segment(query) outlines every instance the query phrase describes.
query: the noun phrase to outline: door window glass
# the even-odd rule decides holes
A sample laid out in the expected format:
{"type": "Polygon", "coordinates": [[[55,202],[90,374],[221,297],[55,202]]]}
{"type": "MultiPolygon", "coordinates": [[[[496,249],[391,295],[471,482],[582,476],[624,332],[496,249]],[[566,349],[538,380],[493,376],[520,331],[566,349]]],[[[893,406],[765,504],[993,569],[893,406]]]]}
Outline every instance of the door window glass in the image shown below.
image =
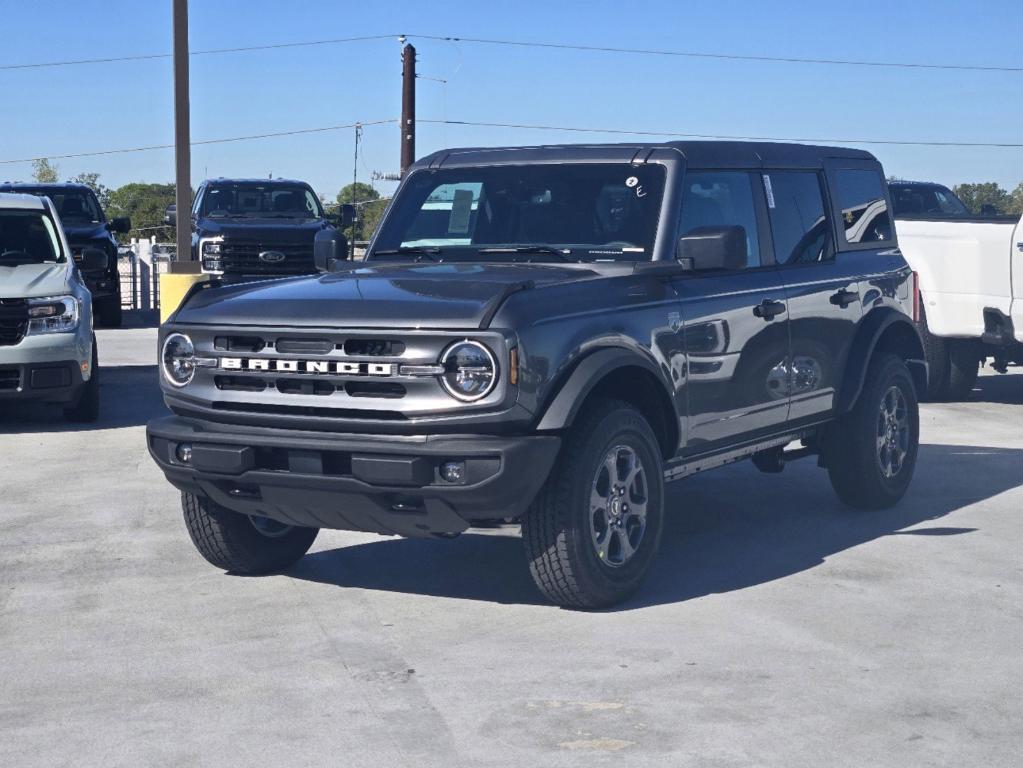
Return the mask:
{"type": "Polygon", "coordinates": [[[817,263],[833,257],[829,223],[825,213],[824,201],[817,172],[795,171],[772,171],[763,174],[763,179],[774,240],[776,259],[779,264],[817,263]]]}
{"type": "Polygon", "coordinates": [[[685,236],[698,229],[710,227],[740,226],[744,229],[746,237],[746,267],[760,266],[761,262],[757,224],[750,174],[743,172],[695,172],[686,174],[685,181],[680,233],[685,236]]]}
{"type": "Polygon", "coordinates": [[[884,192],[884,183],[879,173],[873,170],[859,169],[844,169],[834,172],[835,190],[840,208],[846,241],[853,244],[885,241],[891,239],[891,224],[884,192]]]}

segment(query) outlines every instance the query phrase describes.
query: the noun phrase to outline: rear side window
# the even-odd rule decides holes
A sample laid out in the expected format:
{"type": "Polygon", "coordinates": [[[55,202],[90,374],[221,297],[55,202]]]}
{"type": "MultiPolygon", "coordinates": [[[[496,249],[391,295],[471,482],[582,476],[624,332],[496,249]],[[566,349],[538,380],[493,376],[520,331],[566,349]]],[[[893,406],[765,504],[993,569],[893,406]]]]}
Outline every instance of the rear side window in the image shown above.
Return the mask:
{"type": "Polygon", "coordinates": [[[825,211],[824,200],[818,173],[810,171],[771,171],[762,175],[774,239],[776,259],[779,264],[797,264],[822,262],[833,257],[830,226],[825,211]]]}
{"type": "Polygon", "coordinates": [[[890,240],[892,232],[891,221],[884,192],[884,181],[877,171],[865,169],[839,169],[833,174],[836,197],[841,213],[844,232],[847,243],[853,244],[879,242],[890,240]]]}
{"type": "Polygon", "coordinates": [[[746,236],[746,268],[761,266],[761,261],[756,216],[753,198],[753,187],[748,172],[695,172],[687,174],[685,178],[681,225],[681,234],[687,235],[698,229],[710,227],[742,226],[746,236]]]}

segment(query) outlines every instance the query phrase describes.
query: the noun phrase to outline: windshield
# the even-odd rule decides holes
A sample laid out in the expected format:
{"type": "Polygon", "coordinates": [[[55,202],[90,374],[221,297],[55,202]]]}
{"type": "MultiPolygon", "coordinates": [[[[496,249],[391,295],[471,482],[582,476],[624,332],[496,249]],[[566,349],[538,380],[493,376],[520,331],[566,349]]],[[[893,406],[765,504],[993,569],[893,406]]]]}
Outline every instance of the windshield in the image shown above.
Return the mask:
{"type": "Polygon", "coordinates": [[[58,187],[49,187],[27,188],[21,187],[16,190],[26,194],[49,197],[53,203],[56,211],[64,223],[75,225],[79,224],[98,223],[104,221],[102,211],[94,194],[88,190],[69,190],[58,187]]]}
{"type": "Polygon", "coordinates": [[[964,217],[973,215],[952,191],[945,187],[938,185],[890,185],[893,208],[896,216],[905,215],[940,215],[964,217]]]}
{"type": "Polygon", "coordinates": [[[209,185],[203,198],[202,215],[212,217],[309,218],[321,218],[322,214],[319,202],[312,190],[301,185],[265,184],[249,184],[209,185]]]}
{"type": "Polygon", "coordinates": [[[590,164],[527,165],[523,166],[499,166],[417,171],[406,183],[378,235],[370,259],[406,252],[429,253],[433,260],[525,257],[532,261],[647,260],[651,258],[665,182],[665,169],[660,165],[590,164]]]}
{"type": "Polygon", "coordinates": [[[0,210],[0,267],[7,267],[28,264],[63,261],[63,257],[60,242],[54,222],[41,211],[0,210]]]}

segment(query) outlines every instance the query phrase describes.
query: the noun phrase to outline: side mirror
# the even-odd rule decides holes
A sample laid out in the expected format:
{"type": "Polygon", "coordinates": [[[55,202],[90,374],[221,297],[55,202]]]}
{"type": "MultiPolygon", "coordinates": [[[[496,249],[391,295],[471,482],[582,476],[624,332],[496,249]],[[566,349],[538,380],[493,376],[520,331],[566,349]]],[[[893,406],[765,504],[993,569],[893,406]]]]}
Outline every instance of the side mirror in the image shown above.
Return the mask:
{"type": "Polygon", "coordinates": [[[337,230],[328,228],[318,231],[314,239],[314,263],[319,272],[334,272],[340,264],[348,259],[348,242],[346,237],[337,230]]]}
{"type": "Polygon", "coordinates": [[[125,234],[131,230],[131,220],[127,217],[116,217],[111,220],[110,225],[112,231],[116,233],[125,234]]]}
{"type": "Polygon", "coordinates": [[[993,217],[998,215],[998,211],[993,204],[982,204],[980,210],[981,216],[989,217],[993,217]]]}
{"type": "Polygon", "coordinates": [[[341,228],[351,227],[355,220],[356,209],[354,205],[350,204],[340,204],[338,211],[338,223],[341,228]]]}
{"type": "Polygon", "coordinates": [[[676,249],[676,257],[684,269],[696,271],[717,270],[737,270],[745,268],[747,263],[747,242],[745,228],[738,225],[699,227],[689,231],[679,239],[676,249]]]}
{"type": "Polygon", "coordinates": [[[176,204],[171,204],[166,208],[163,223],[168,226],[176,227],[177,223],[176,204]]]}
{"type": "Polygon", "coordinates": [[[87,248],[83,250],[81,258],[78,262],[79,269],[88,272],[103,271],[108,268],[109,262],[107,254],[102,250],[94,248],[87,248]]]}

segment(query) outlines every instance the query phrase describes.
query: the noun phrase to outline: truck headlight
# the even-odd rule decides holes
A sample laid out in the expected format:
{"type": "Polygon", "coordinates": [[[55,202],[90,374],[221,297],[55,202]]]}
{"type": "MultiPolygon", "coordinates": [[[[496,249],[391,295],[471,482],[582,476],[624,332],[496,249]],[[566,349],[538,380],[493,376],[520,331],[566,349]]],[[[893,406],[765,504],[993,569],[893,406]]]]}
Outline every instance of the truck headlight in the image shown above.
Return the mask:
{"type": "Polygon", "coordinates": [[[59,296],[55,297],[35,298],[28,300],[28,315],[29,319],[26,335],[73,332],[77,330],[80,320],[80,309],[78,300],[73,296],[59,296]]]}
{"type": "Polygon", "coordinates": [[[202,268],[204,272],[219,273],[223,272],[222,251],[222,244],[218,241],[203,241],[201,251],[201,258],[202,268]]]}
{"type": "Polygon", "coordinates": [[[161,358],[163,374],[167,381],[175,387],[182,387],[188,384],[193,378],[195,369],[195,353],[194,346],[190,338],[186,335],[178,333],[172,333],[165,339],[162,350],[161,358]]]}
{"type": "Polygon", "coordinates": [[[487,347],[478,342],[466,340],[451,344],[443,354],[440,362],[444,369],[441,379],[442,385],[453,397],[466,402],[482,399],[492,391],[497,383],[498,373],[495,356],[487,347]]]}

